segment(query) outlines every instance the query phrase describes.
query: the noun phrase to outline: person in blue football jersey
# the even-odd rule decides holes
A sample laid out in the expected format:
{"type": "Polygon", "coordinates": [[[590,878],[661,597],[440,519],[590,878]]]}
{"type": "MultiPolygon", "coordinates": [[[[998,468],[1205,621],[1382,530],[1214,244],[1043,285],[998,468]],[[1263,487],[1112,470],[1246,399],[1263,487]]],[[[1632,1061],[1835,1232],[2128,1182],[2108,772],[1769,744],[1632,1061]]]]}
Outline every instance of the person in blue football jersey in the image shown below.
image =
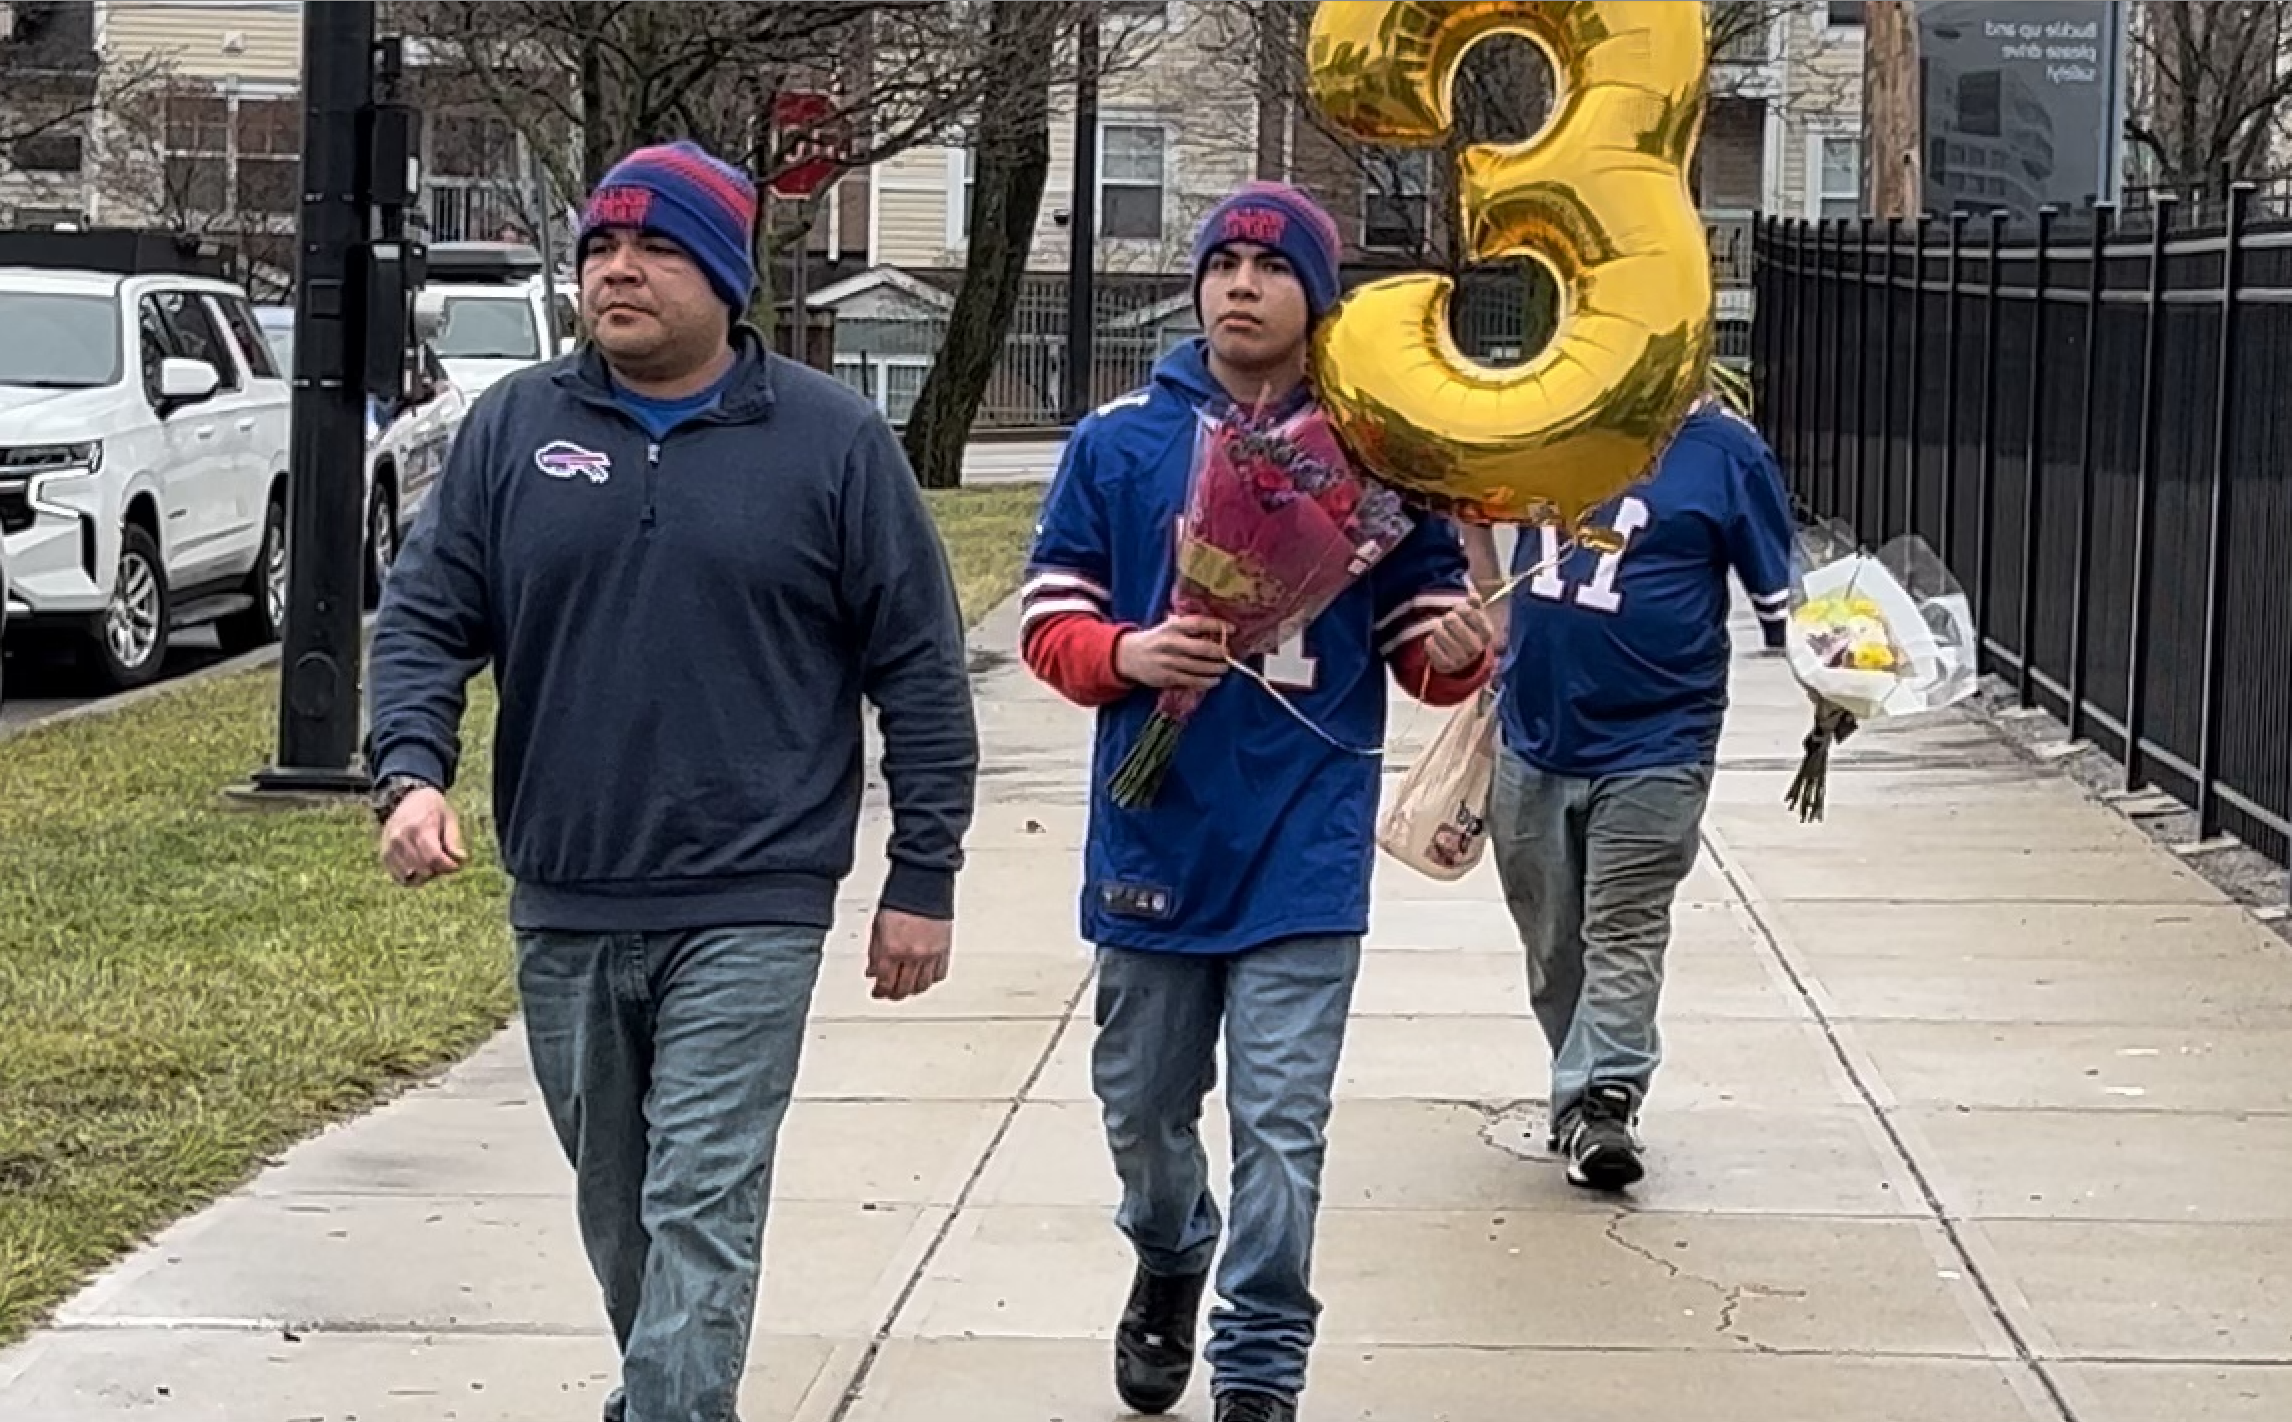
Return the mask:
{"type": "Polygon", "coordinates": [[[1169,613],[1178,529],[1203,431],[1237,404],[1295,413],[1311,402],[1304,371],[1308,329],[1336,300],[1339,239],[1332,219],[1296,188],[1252,183],[1209,213],[1195,244],[1196,298],[1206,333],[1165,356],[1146,389],[1113,402],[1077,425],[1045,504],[1023,599],[1022,648],[1033,671],[1073,701],[1097,709],[1081,930],[1098,952],[1093,1079],[1123,1196],[1116,1220],[1138,1261],[1116,1337],[1116,1391],[1137,1412],[1165,1412],[1189,1386],[1203,1289],[1226,1222],[1212,1193],[1198,1124],[1223,1033],[1233,1157],[1230,1240],[1220,1265],[1209,1358],[1217,1422],[1286,1422],[1294,1416],[1321,1307],[1308,1286],[1327,1120],[1368,910],[1389,680],[1430,704],[1453,705],[1475,694],[1495,670],[1491,624],[1471,599],[1460,541],[1446,521],[1426,519],[1292,643],[1255,666],[1296,712],[1248,676],[1230,676],[1214,624],[1169,613]],[[1161,687],[1206,687],[1153,805],[1130,811],[1110,802],[1108,779],[1148,722],[1161,687]]]}
{"type": "MultiPolygon", "coordinates": [[[[1498,694],[1502,742],[1491,806],[1491,837],[1506,897],[1525,948],[1532,1007],[1551,1049],[1551,1148],[1565,1156],[1569,1181],[1591,1189],[1620,1190],[1644,1175],[1637,1119],[1661,1056],[1658,1011],[1675,892],[1694,864],[1728,696],[1730,573],[1741,582],[1768,648],[1781,647],[1794,575],[1795,530],[1776,462],[1754,429],[1713,400],[1693,412],[1652,473],[1594,515],[1626,540],[1620,553],[1573,550],[1553,568],[1532,574],[1503,604],[1509,629],[1498,694]]],[[[1512,562],[1517,578],[1560,552],[1556,531],[1524,529],[1512,562]]],[[[1493,541],[1475,540],[1475,576],[1493,548],[1493,541]]]]}

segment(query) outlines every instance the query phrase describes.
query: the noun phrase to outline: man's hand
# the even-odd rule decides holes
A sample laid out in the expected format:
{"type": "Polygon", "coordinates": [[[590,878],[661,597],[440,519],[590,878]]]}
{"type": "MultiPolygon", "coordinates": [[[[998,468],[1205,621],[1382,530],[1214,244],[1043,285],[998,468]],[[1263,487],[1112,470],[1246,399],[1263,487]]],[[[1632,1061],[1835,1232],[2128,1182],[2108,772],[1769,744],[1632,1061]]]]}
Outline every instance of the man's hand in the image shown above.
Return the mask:
{"type": "Polygon", "coordinates": [[[1434,669],[1443,675],[1454,675],[1467,670],[1476,664],[1494,641],[1494,627],[1487,611],[1476,603],[1460,607],[1443,616],[1427,639],[1427,652],[1434,669]]]}
{"type": "Polygon", "coordinates": [[[424,787],[410,791],[398,805],[383,829],[381,857],[393,880],[406,888],[417,887],[433,878],[454,873],[468,861],[457,817],[442,791],[424,787]]]}
{"type": "Polygon", "coordinates": [[[946,978],[951,950],[952,922],[932,919],[883,907],[877,913],[871,930],[867,975],[874,983],[872,998],[897,1002],[922,993],[946,978]]]}
{"type": "Polygon", "coordinates": [[[1117,672],[1131,683],[1159,690],[1174,688],[1205,690],[1217,684],[1228,668],[1225,636],[1229,629],[1217,619],[1198,615],[1173,617],[1150,630],[1124,634],[1117,643],[1115,658],[1117,672]]]}

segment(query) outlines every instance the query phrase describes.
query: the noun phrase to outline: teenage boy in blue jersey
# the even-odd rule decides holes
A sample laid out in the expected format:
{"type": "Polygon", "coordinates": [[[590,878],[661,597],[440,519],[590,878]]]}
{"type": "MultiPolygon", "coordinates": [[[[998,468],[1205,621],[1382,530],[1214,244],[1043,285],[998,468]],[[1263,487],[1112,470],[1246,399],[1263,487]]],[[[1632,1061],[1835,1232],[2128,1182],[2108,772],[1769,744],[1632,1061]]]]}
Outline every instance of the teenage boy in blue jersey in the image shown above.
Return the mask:
{"type": "MultiPolygon", "coordinates": [[[[1712,401],[1693,413],[1650,477],[1612,501],[1597,518],[1627,540],[1619,553],[1572,552],[1561,566],[1531,577],[1508,598],[1509,640],[1499,700],[1503,743],[1492,800],[1491,837],[1508,903],[1525,948],[1532,1006],[1551,1049],[1551,1147],[1564,1156],[1570,1182],[1598,1190],[1622,1190],[1644,1175],[1637,1119],[1661,1055],[1658,1013],[1675,891],[1694,864],[1728,696],[1730,572],[1742,582],[1767,647],[1781,646],[1793,576],[1794,527],[1775,460],[1753,428],[1712,401]]],[[[1528,530],[1516,545],[1516,574],[1549,559],[1557,539],[1528,530]]]]}
{"type": "Polygon", "coordinates": [[[1295,188],[1257,183],[1230,197],[1206,219],[1195,246],[1196,296],[1206,335],[1165,356],[1146,390],[1108,405],[1078,426],[1044,509],[1024,600],[1022,643],[1029,666],[1071,700],[1099,709],[1081,927],[1099,953],[1093,1079],[1123,1196],[1117,1219],[1138,1263],[1116,1338],[1116,1390],[1138,1412],[1165,1412],[1191,1379],[1199,1305],[1223,1227],[1197,1126],[1223,1031],[1234,1160],[1231,1223],[1208,1350],[1217,1422],[1290,1422],[1303,1386],[1320,1308],[1308,1285],[1326,1125],[1367,915],[1380,770],[1389,677],[1433,705],[1469,698],[1494,670],[1489,622],[1470,600],[1462,549],[1446,522],[1427,520],[1262,671],[1327,740],[1247,677],[1229,677],[1214,625],[1168,614],[1177,533],[1203,428],[1236,405],[1302,410],[1307,331],[1335,300],[1339,243],[1334,222],[1295,188]],[[1147,722],[1161,687],[1212,688],[1185,730],[1156,804],[1133,812],[1110,804],[1107,780],[1147,722]]]}

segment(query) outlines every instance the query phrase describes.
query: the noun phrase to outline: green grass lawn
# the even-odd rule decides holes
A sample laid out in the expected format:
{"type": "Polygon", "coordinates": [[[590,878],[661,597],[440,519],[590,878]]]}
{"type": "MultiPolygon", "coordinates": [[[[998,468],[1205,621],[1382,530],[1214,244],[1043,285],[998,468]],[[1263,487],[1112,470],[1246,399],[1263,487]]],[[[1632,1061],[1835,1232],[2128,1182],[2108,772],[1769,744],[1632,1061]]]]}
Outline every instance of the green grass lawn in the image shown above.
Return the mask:
{"type": "MultiPolygon", "coordinates": [[[[277,812],[236,807],[222,793],[267,761],[275,743],[276,671],[270,668],[194,683],[116,713],[57,724],[0,743],[0,1345],[22,1335],[95,1270],[159,1227],[245,1180],[266,1158],[326,1122],[370,1104],[410,1076],[454,1062],[504,1023],[514,1009],[504,918],[508,887],[495,862],[487,800],[492,702],[490,683],[473,685],[465,779],[456,796],[474,856],[468,871],[409,895],[379,873],[372,820],[359,806],[277,812]]],[[[1015,587],[1041,491],[1022,487],[931,494],[968,617],[975,621],[1015,587]]]]}

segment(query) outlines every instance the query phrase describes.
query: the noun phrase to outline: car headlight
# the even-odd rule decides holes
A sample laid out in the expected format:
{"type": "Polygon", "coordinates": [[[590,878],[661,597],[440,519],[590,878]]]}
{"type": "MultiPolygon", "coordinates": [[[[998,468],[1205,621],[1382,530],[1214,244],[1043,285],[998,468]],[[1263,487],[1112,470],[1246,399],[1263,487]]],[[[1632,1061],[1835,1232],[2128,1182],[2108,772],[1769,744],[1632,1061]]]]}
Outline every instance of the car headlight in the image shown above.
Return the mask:
{"type": "Polygon", "coordinates": [[[68,517],[75,516],[80,511],[51,502],[47,496],[57,484],[93,477],[102,468],[103,448],[99,440],[79,443],[0,448],[0,476],[28,477],[28,500],[34,508],[68,517]]]}

